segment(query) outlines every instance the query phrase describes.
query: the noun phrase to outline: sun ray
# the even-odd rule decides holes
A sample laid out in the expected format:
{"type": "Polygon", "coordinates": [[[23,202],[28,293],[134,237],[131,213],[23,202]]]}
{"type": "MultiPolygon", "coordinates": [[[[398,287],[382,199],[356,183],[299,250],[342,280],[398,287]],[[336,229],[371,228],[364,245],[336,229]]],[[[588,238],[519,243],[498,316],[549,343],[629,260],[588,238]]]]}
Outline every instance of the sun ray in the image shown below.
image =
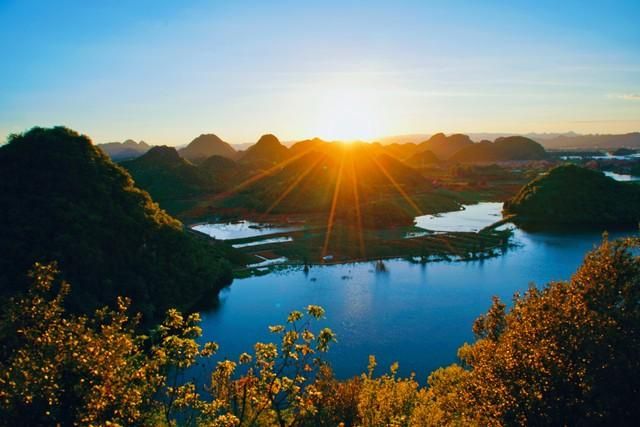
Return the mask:
{"type": "Polygon", "coordinates": [[[324,258],[327,254],[329,244],[334,223],[334,218],[341,184],[344,167],[345,159],[345,152],[344,150],[341,158],[335,187],[327,225],[327,229],[325,233],[325,238],[322,251],[322,257],[324,258]]]}
{"type": "Polygon", "coordinates": [[[358,188],[358,179],[355,168],[354,163],[353,155],[350,155],[350,169],[351,181],[354,199],[357,226],[360,254],[361,258],[365,256],[365,248],[363,234],[363,229],[359,195],[358,188]]]}
{"type": "Polygon", "coordinates": [[[397,182],[393,177],[381,163],[372,155],[369,156],[373,161],[383,173],[395,188],[407,202],[415,211],[419,215],[423,214],[421,210],[417,205],[397,182]]]}
{"type": "Polygon", "coordinates": [[[295,188],[323,159],[325,156],[324,154],[315,160],[314,160],[311,165],[298,175],[294,181],[285,190],[268,208],[263,215],[263,217],[269,214],[285,197],[291,193],[295,188]]]}
{"type": "Polygon", "coordinates": [[[303,151],[278,163],[266,170],[260,172],[256,174],[226,191],[216,195],[213,199],[215,201],[221,200],[231,196],[253,184],[273,174],[279,170],[306,155],[315,149],[318,143],[315,143],[303,151]]]}

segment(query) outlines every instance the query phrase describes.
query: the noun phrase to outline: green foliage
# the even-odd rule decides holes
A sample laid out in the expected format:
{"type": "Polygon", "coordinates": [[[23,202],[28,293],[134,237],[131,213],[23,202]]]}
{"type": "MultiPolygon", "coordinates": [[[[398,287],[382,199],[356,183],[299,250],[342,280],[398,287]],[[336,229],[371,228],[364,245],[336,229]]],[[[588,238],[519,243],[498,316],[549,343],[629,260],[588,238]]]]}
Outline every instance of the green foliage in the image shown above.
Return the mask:
{"type": "Polygon", "coordinates": [[[635,226],[640,219],[640,187],[627,183],[618,182],[605,176],[600,172],[572,165],[563,165],[553,169],[547,174],[535,179],[522,188],[518,194],[505,204],[504,209],[507,214],[515,214],[515,221],[521,224],[534,226],[573,225],[594,225],[635,226]]]}
{"type": "Polygon", "coordinates": [[[11,136],[7,144],[0,148],[0,244],[0,292],[5,296],[27,288],[25,273],[36,262],[57,261],[66,279],[76,286],[66,302],[74,311],[89,312],[102,305],[114,302],[119,295],[133,298],[135,311],[142,311],[148,321],[160,315],[171,306],[188,311],[203,301],[212,301],[219,289],[231,282],[230,266],[223,256],[226,250],[185,234],[180,223],[160,209],[145,192],[136,188],[129,174],[115,164],[85,136],[63,127],[48,129],[34,128],[24,134],[11,136]]]}
{"type": "Polygon", "coordinates": [[[163,206],[169,201],[189,198],[211,189],[213,185],[213,180],[196,166],[188,161],[181,158],[174,147],[158,146],[152,148],[146,153],[138,158],[120,163],[122,166],[130,172],[136,184],[150,193],[154,199],[163,206]]]}

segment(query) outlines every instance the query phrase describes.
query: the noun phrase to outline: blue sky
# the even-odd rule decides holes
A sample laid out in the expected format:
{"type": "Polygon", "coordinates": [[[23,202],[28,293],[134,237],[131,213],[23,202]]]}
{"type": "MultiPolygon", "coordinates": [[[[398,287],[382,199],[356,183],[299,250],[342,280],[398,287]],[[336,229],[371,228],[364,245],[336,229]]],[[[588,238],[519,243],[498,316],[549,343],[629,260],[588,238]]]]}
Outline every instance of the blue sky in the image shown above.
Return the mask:
{"type": "Polygon", "coordinates": [[[201,133],[212,132],[232,143],[255,141],[263,133],[272,132],[285,141],[316,136],[328,138],[369,138],[395,134],[444,132],[547,132],[616,133],[640,130],[640,2],[452,1],[345,1],[297,2],[257,1],[60,1],[0,0],[0,138],[36,125],[64,124],[89,135],[97,142],[142,139],[155,144],[182,145],[201,133]]]}

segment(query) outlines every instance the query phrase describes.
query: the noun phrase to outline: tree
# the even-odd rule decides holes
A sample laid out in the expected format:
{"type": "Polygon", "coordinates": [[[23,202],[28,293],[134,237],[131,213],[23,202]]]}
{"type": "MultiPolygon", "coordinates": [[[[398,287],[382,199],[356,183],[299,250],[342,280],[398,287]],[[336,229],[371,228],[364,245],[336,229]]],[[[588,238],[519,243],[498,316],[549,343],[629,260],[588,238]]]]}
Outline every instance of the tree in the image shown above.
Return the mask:
{"type": "Polygon", "coordinates": [[[66,307],[76,312],[90,313],[107,303],[113,304],[118,296],[130,297],[135,310],[143,313],[145,322],[161,320],[166,310],[173,307],[183,311],[193,310],[197,304],[214,301],[218,291],[232,281],[229,259],[234,250],[223,244],[210,244],[186,233],[181,223],[159,208],[145,191],[140,190],[126,171],[114,163],[86,137],[64,127],[34,128],[22,134],[11,136],[7,144],[0,147],[0,229],[0,297],[8,297],[29,287],[26,272],[35,262],[48,263],[56,260],[66,280],[74,284],[74,292],[66,298],[66,307]]]}
{"type": "MultiPolygon", "coordinates": [[[[496,299],[487,315],[480,317],[474,326],[477,342],[460,348],[459,355],[468,371],[460,378],[454,393],[455,407],[464,408],[458,416],[473,414],[477,422],[486,425],[632,425],[640,415],[640,361],[637,356],[640,350],[640,261],[631,250],[638,241],[626,240],[612,243],[605,239],[599,247],[587,255],[583,264],[570,281],[551,283],[541,290],[532,286],[523,296],[515,295],[512,309],[506,312],[503,304],[496,299]]],[[[435,400],[447,397],[433,390],[435,400]]],[[[447,405],[437,405],[446,412],[447,405]]]]}
{"type": "Polygon", "coordinates": [[[335,337],[327,327],[316,334],[310,329],[310,321],[324,316],[323,308],[309,305],[304,312],[294,311],[288,316],[287,325],[271,326],[270,330],[280,338],[280,344],[256,343],[253,356],[243,352],[237,362],[222,359],[213,370],[207,396],[200,396],[201,385],[179,381],[179,372],[216,353],[216,343],[197,343],[201,333],[199,314],[184,316],[175,309],[168,310],[165,320],[147,336],[136,333],[139,316],[130,317],[127,312],[130,304],[129,299],[119,298],[116,310],[101,308],[91,316],[68,314],[62,304],[71,287],[66,283],[59,281],[56,266],[37,264],[30,274],[34,284],[24,296],[12,299],[3,312],[0,325],[0,425],[173,425],[178,421],[183,425],[237,426],[252,425],[298,426],[305,417],[312,417],[316,412],[315,405],[321,395],[314,384],[315,376],[321,364],[319,354],[325,352],[335,337]],[[247,366],[243,374],[235,373],[238,364],[247,366]]]}

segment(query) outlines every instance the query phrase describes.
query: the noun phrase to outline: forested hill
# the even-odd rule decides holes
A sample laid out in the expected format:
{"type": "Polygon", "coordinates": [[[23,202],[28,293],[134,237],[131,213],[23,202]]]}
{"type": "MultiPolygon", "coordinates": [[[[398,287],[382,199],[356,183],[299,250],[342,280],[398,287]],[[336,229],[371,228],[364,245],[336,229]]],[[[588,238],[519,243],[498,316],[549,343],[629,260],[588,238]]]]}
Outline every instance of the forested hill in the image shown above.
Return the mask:
{"type": "Polygon", "coordinates": [[[484,141],[477,143],[468,145],[462,148],[451,157],[449,161],[464,163],[483,163],[504,161],[525,160],[541,160],[547,157],[545,150],[540,144],[528,138],[520,136],[497,138],[493,143],[488,141],[484,141]]]}
{"type": "Polygon", "coordinates": [[[546,174],[534,180],[522,188],[518,194],[504,205],[505,213],[515,215],[514,221],[520,224],[543,225],[549,226],[558,225],[637,226],[640,216],[640,186],[632,183],[617,182],[598,171],[591,170],[573,165],[564,165],[555,168],[546,174]]]}
{"type": "Polygon", "coordinates": [[[189,310],[206,300],[212,301],[219,289],[231,282],[230,263],[225,258],[230,250],[222,246],[211,246],[185,233],[181,224],[158,207],[146,192],[136,188],[128,173],[114,163],[86,137],[64,127],[34,128],[20,135],[12,135],[7,144],[0,148],[0,290],[4,297],[27,286],[26,274],[35,262],[57,261],[64,278],[75,284],[68,301],[74,311],[89,311],[100,305],[114,303],[117,295],[133,297],[134,310],[143,312],[150,319],[160,315],[171,306],[189,310]]]}
{"type": "Polygon", "coordinates": [[[149,192],[156,201],[165,209],[171,212],[171,202],[195,195],[210,189],[214,186],[212,176],[203,172],[199,167],[181,157],[175,147],[155,146],[141,157],[120,163],[133,177],[137,186],[149,192]]]}

